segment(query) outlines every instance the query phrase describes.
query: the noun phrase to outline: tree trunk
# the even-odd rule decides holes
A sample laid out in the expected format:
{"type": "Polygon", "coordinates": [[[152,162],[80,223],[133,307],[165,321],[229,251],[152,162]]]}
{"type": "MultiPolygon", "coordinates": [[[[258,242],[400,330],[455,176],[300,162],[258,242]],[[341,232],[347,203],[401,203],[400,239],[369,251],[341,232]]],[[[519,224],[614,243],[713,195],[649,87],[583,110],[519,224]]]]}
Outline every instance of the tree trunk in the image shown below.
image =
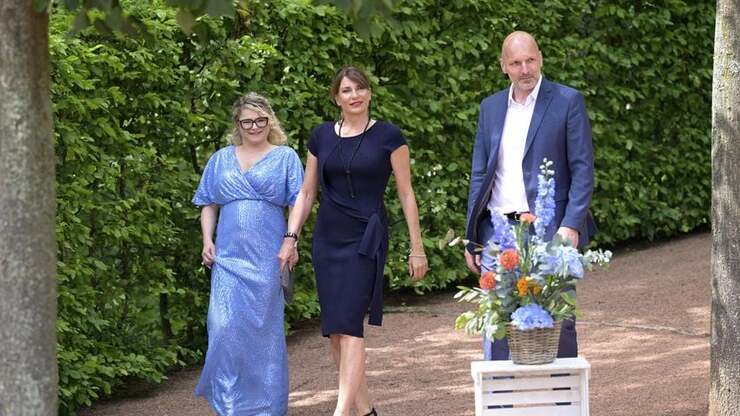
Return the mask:
{"type": "Polygon", "coordinates": [[[57,378],[55,322],[56,318],[56,270],[54,164],[50,94],[50,81],[48,51],[48,14],[34,11],[31,0],[1,0],[0,5],[0,380],[0,416],[57,415],[57,378]]]}
{"type": "Polygon", "coordinates": [[[740,232],[740,137],[740,39],[738,35],[740,16],[740,0],[717,0],[715,37],[712,110],[713,137],[712,146],[712,232],[713,236],[712,255],[712,300],[709,411],[709,416],[740,416],[740,232]]]}

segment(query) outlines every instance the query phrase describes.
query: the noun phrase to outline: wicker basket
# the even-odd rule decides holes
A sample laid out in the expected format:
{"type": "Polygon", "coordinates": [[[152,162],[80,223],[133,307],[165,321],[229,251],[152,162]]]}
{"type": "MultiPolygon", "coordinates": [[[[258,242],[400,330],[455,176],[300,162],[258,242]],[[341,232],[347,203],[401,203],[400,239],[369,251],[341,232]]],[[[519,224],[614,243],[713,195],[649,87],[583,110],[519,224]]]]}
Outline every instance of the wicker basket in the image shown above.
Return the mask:
{"type": "Polygon", "coordinates": [[[506,331],[511,358],[514,364],[543,364],[553,362],[556,357],[558,349],[561,325],[561,321],[555,321],[553,328],[537,329],[523,331],[516,329],[510,322],[506,327],[506,331]]]}

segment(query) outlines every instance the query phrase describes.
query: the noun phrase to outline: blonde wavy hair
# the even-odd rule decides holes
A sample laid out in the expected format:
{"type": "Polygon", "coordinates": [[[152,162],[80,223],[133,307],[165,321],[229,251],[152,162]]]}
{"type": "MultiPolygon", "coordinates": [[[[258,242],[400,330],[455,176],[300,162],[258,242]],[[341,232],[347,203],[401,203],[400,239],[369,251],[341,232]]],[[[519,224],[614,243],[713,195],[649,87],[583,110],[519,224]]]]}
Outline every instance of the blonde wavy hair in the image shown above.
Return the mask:
{"type": "Polygon", "coordinates": [[[268,125],[270,129],[267,141],[274,145],[281,145],[287,143],[287,136],[283,130],[280,123],[275,114],[268,99],[261,95],[254,92],[250,92],[237,100],[232,107],[232,118],[234,125],[231,140],[234,145],[242,145],[242,139],[238,125],[239,117],[243,109],[248,109],[254,111],[262,117],[268,118],[268,125]]]}

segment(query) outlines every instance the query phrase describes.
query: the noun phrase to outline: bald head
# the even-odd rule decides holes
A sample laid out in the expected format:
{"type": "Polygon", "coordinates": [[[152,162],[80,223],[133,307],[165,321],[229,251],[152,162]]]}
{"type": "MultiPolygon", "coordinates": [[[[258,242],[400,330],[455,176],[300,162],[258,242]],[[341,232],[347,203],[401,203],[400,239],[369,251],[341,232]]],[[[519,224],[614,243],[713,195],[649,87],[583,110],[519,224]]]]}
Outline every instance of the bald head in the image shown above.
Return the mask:
{"type": "Polygon", "coordinates": [[[537,43],[534,37],[526,31],[514,31],[505,38],[502,44],[500,60],[501,59],[502,61],[512,48],[517,49],[524,47],[531,48],[539,53],[540,51],[537,43]]]}
{"type": "Polygon", "coordinates": [[[514,99],[518,102],[525,99],[532,91],[536,86],[540,78],[540,71],[542,64],[542,55],[536,41],[533,36],[526,32],[520,31],[515,31],[508,35],[503,42],[500,61],[502,71],[507,74],[512,83],[514,95],[514,99]]]}

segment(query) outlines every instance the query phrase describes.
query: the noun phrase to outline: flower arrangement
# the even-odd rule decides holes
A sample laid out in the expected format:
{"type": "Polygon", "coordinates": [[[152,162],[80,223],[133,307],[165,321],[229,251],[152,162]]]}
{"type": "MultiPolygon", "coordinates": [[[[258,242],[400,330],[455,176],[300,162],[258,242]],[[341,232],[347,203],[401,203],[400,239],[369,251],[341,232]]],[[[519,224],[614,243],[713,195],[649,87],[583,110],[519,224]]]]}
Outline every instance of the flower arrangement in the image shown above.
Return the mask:
{"type": "MultiPolygon", "coordinates": [[[[612,257],[611,251],[590,250],[582,254],[566,240],[556,234],[551,241],[544,241],[545,231],[554,216],[554,195],[555,183],[552,162],[545,159],[540,167],[541,172],[538,176],[538,191],[535,203],[535,214],[523,214],[513,226],[505,216],[497,212],[492,213],[494,236],[487,246],[478,246],[479,251],[488,250],[494,260],[480,277],[478,287],[471,288],[460,286],[460,290],[454,297],[460,300],[479,304],[476,310],[464,312],[456,319],[455,329],[464,329],[467,334],[483,333],[489,339],[504,339],[508,322],[515,328],[523,331],[540,328],[552,328],[557,321],[574,317],[577,313],[574,284],[584,277],[584,270],[597,265],[606,265],[612,257]]],[[[453,246],[459,243],[466,245],[470,242],[453,236],[451,231],[448,235],[448,245],[453,246]]]]}

